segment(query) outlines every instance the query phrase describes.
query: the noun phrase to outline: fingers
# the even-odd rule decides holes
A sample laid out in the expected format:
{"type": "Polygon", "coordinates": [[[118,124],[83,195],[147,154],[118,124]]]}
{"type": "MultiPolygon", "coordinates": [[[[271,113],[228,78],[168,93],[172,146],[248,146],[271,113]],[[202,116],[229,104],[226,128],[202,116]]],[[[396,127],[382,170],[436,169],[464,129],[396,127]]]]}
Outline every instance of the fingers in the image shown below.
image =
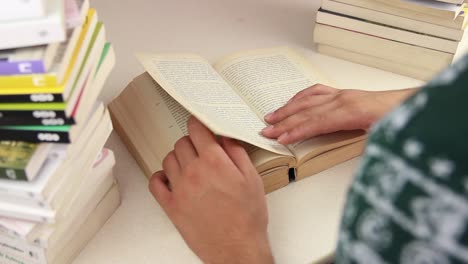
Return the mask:
{"type": "Polygon", "coordinates": [[[289,102],[284,106],[273,112],[265,117],[265,121],[271,124],[274,124],[283,120],[288,117],[308,108],[313,107],[319,106],[327,103],[333,100],[335,96],[334,94],[326,94],[324,95],[320,95],[303,97],[289,102]]]}
{"type": "Polygon", "coordinates": [[[278,137],[278,142],[285,145],[290,144],[296,143],[309,138],[320,135],[334,132],[347,128],[352,129],[352,125],[343,123],[342,119],[345,113],[341,109],[337,109],[328,113],[321,118],[315,119],[318,121],[314,122],[313,120],[307,120],[298,125],[291,128],[278,137]]]}
{"type": "Polygon", "coordinates": [[[181,169],[178,161],[174,151],[171,151],[164,159],[162,165],[163,165],[163,169],[166,176],[172,186],[175,186],[180,177],[181,169]]]}
{"type": "Polygon", "coordinates": [[[188,122],[188,126],[189,136],[197,153],[200,155],[208,150],[210,151],[210,155],[211,153],[216,147],[220,147],[214,135],[210,130],[194,117],[192,116],[188,122]]]}
{"type": "Polygon", "coordinates": [[[249,175],[253,172],[255,172],[255,168],[253,166],[247,153],[243,147],[235,140],[225,137],[221,138],[222,145],[229,158],[233,161],[234,165],[241,171],[243,175],[249,175]]]}
{"type": "Polygon", "coordinates": [[[170,209],[171,193],[168,186],[168,180],[165,175],[163,171],[159,171],[155,173],[154,173],[149,182],[149,189],[153,196],[161,206],[166,213],[169,214],[170,209]]]}
{"type": "Polygon", "coordinates": [[[323,95],[337,93],[338,89],[328,86],[320,84],[316,84],[299,92],[289,100],[289,102],[302,98],[306,96],[315,95],[323,95]]]}
{"type": "Polygon", "coordinates": [[[337,103],[333,101],[326,104],[318,106],[314,108],[304,110],[289,116],[277,123],[262,130],[262,134],[266,137],[271,138],[278,138],[279,143],[282,143],[281,137],[284,133],[289,132],[298,126],[305,125],[313,127],[318,127],[322,126],[323,120],[329,118],[329,113],[333,111],[336,107],[337,103]]]}
{"type": "Polygon", "coordinates": [[[177,160],[182,169],[184,168],[192,161],[197,157],[197,154],[195,148],[192,143],[189,136],[184,136],[175,143],[174,149],[177,160]]]}

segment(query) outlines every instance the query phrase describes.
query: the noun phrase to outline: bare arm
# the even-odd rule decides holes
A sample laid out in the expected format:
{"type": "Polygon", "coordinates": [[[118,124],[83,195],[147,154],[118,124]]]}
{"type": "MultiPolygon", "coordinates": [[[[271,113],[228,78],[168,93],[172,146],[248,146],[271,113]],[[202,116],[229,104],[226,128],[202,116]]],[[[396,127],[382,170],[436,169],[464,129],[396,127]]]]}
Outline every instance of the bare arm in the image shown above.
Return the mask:
{"type": "Polygon", "coordinates": [[[398,90],[373,92],[360,90],[342,90],[323,85],[315,85],[296,94],[286,105],[271,113],[265,116],[265,121],[271,124],[261,132],[263,135],[269,138],[275,138],[282,144],[290,144],[319,135],[344,130],[367,129],[384,115],[411,95],[417,91],[417,88],[398,90]]]}

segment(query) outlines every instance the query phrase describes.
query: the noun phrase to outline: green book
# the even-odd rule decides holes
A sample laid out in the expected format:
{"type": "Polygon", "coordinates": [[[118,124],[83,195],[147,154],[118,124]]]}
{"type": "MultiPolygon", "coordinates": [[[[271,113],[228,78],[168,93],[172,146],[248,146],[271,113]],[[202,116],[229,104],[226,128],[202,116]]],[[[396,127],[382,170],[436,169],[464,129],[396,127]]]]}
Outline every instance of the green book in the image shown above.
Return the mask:
{"type": "Polygon", "coordinates": [[[30,181],[35,177],[39,170],[47,155],[49,144],[39,144],[17,141],[0,141],[0,179],[5,179],[23,181],[30,181]]]}

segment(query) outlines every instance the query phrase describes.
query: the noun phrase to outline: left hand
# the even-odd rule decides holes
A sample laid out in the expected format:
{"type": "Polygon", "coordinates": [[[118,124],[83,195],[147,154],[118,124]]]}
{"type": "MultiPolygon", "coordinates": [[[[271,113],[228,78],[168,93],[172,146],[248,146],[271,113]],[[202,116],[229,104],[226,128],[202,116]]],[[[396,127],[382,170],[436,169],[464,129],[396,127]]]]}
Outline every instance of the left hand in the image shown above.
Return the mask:
{"type": "Polygon", "coordinates": [[[149,187],[152,193],[176,227],[188,245],[200,258],[204,263],[273,263],[267,236],[267,226],[268,220],[266,202],[262,182],[243,147],[233,139],[221,138],[221,143],[218,142],[213,133],[193,117],[188,121],[189,136],[181,138],[175,145],[175,149],[167,155],[163,162],[163,171],[156,172],[151,179],[149,187]]]}

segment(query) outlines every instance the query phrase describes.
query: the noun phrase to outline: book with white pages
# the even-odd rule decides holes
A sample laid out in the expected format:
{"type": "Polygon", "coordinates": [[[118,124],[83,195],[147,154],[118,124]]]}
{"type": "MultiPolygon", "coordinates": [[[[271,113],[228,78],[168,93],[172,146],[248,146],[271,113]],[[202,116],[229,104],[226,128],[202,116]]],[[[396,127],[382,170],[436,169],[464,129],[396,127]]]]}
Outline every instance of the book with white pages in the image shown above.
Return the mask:
{"type": "MultiPolygon", "coordinates": [[[[31,206],[41,204],[46,204],[50,195],[52,189],[54,189],[63,172],[67,170],[67,167],[73,163],[70,157],[83,152],[87,142],[88,142],[101,120],[103,120],[106,111],[102,103],[98,101],[95,105],[91,115],[88,118],[86,126],[80,134],[77,141],[73,144],[54,144],[55,152],[59,152],[61,159],[55,162],[55,159],[52,159],[48,162],[46,162],[47,166],[43,167],[35,180],[27,184],[19,182],[13,182],[0,179],[0,196],[1,200],[9,200],[24,204],[31,206]],[[59,165],[60,169],[56,170],[59,165]],[[64,159],[66,155],[68,159],[64,159]]],[[[55,158],[54,154],[51,156],[55,158]]]]}
{"type": "Polygon", "coordinates": [[[450,40],[460,41],[462,38],[465,31],[463,30],[435,24],[430,22],[405,17],[395,14],[387,13],[362,7],[340,2],[336,0],[322,0],[321,8],[325,10],[337,13],[378,23],[389,26],[425,34],[450,40]]]}
{"type": "Polygon", "coordinates": [[[46,15],[42,17],[24,20],[13,20],[0,23],[0,35],[9,37],[3,37],[0,42],[0,49],[6,49],[31,46],[38,45],[42,45],[55,42],[60,42],[65,40],[66,34],[63,0],[46,0],[46,15]]]}
{"type": "MultiPolygon", "coordinates": [[[[62,185],[65,182],[70,182],[71,185],[79,186],[82,170],[91,167],[94,159],[100,152],[112,131],[112,126],[109,113],[106,111],[98,124],[91,137],[87,138],[83,151],[68,156],[68,162],[64,162],[59,171],[54,174],[60,173],[60,177],[56,180],[58,185],[62,185]]],[[[6,201],[0,201],[0,216],[9,217],[28,221],[54,223],[56,220],[57,213],[60,209],[60,205],[64,202],[68,196],[74,193],[70,188],[55,188],[50,191],[47,203],[51,204],[52,209],[42,208],[38,208],[24,205],[20,205],[6,201]]]]}
{"type": "Polygon", "coordinates": [[[6,0],[8,1],[0,1],[0,22],[15,20],[21,20],[38,18],[44,16],[46,13],[46,0],[39,0],[17,1],[12,1],[6,0]]]}

